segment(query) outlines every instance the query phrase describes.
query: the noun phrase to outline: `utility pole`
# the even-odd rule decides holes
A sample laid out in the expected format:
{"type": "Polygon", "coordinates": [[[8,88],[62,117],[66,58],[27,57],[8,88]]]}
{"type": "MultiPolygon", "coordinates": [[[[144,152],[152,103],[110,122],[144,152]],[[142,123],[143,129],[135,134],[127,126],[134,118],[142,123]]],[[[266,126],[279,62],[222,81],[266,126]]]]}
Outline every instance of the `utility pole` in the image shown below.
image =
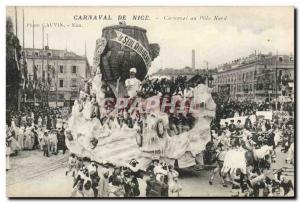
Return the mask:
{"type": "MultiPolygon", "coordinates": [[[[34,39],[35,38],[34,35],[34,25],[35,27],[34,22],[34,18],[33,20],[33,72],[35,72],[35,58],[34,60],[35,56],[35,52],[34,39]]],[[[33,79],[34,85],[33,89],[34,88],[33,94],[34,104],[35,102],[35,85],[34,76],[33,79]]]]}
{"type": "MultiPolygon", "coordinates": [[[[48,75],[49,67],[49,57],[47,53],[46,60],[47,70],[46,68],[47,72],[47,80],[45,80],[45,84],[47,84],[47,105],[49,105],[49,95],[50,87],[48,75]]],[[[47,40],[46,38],[47,42],[46,40],[47,46],[47,50],[49,49],[48,38],[48,32],[46,36],[47,40]]]]}
{"type": "Polygon", "coordinates": [[[41,85],[42,83],[41,88],[42,88],[41,91],[41,104],[43,108],[44,104],[44,56],[45,52],[44,45],[44,27],[42,24],[42,51],[43,49],[42,54],[42,80],[41,85]]]}
{"type": "MultiPolygon", "coordinates": [[[[22,9],[23,19],[23,34],[22,32],[23,36],[23,40],[22,38],[23,42],[23,51],[24,51],[25,45],[25,36],[24,32],[25,28],[25,25],[24,18],[25,20],[24,15],[24,9],[22,9]]],[[[25,53],[26,52],[24,52],[24,53],[25,53]]]]}
{"type": "Polygon", "coordinates": [[[208,61],[206,61],[207,75],[207,85],[209,88],[209,78],[208,65],[208,61]]]}
{"type": "Polygon", "coordinates": [[[278,51],[276,51],[276,55],[275,66],[275,105],[277,111],[277,65],[278,55],[278,51]]]}
{"type": "MultiPolygon", "coordinates": [[[[57,68],[56,75],[56,108],[58,104],[58,82],[59,84],[58,77],[58,70],[57,68]]],[[[56,61],[56,66],[58,66],[57,62],[56,61]]],[[[55,69],[55,65],[53,68],[55,69]]]]}
{"type": "Polygon", "coordinates": [[[18,26],[17,13],[17,8],[15,5],[14,9],[15,7],[15,30],[16,34],[15,32],[17,38],[18,36],[18,26]]]}

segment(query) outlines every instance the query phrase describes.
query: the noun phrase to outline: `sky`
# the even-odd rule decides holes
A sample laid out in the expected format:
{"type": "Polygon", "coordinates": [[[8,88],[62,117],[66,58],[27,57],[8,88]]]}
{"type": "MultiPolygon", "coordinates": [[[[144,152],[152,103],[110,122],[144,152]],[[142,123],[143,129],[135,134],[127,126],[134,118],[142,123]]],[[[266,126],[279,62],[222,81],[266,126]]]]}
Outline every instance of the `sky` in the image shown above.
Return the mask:
{"type": "MultiPolygon", "coordinates": [[[[127,19],[125,21],[127,25],[135,25],[146,29],[149,43],[158,43],[160,46],[160,54],[152,63],[148,73],[152,73],[161,68],[181,68],[192,65],[192,49],[196,50],[196,68],[206,68],[207,63],[209,68],[214,68],[221,64],[231,61],[238,58],[247,56],[256,51],[263,53],[294,54],[294,7],[16,7],[17,11],[18,31],[18,36],[22,45],[23,32],[22,27],[22,11],[24,8],[25,42],[25,47],[33,47],[33,34],[32,23],[35,22],[35,48],[42,48],[42,24],[47,25],[44,29],[45,33],[45,45],[46,43],[46,36],[48,33],[48,42],[51,49],[66,49],[81,55],[85,55],[85,42],[86,44],[86,51],[88,59],[91,65],[94,54],[96,39],[100,38],[104,27],[118,24],[118,15],[126,15],[127,19]],[[77,21],[73,20],[75,15],[110,15],[113,20],[99,20],[77,21]],[[50,23],[61,23],[65,25],[70,25],[73,23],[79,23],[83,27],[49,27],[50,23]],[[139,15],[148,16],[149,20],[133,20],[132,15],[139,15]],[[217,15],[219,20],[214,20],[217,15]]],[[[7,16],[11,16],[15,24],[15,7],[7,7],[7,16]]]]}

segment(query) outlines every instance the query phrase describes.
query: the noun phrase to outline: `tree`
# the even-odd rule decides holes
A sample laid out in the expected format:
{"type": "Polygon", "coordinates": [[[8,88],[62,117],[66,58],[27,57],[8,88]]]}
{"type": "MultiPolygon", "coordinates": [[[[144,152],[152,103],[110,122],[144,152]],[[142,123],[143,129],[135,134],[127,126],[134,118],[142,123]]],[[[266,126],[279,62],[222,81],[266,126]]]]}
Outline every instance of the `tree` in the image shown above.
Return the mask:
{"type": "Polygon", "coordinates": [[[19,61],[21,57],[21,47],[19,43],[19,39],[17,38],[13,32],[13,25],[11,17],[7,17],[6,22],[6,101],[7,109],[11,109],[17,110],[18,104],[18,92],[20,87],[21,77],[20,66],[19,61]]]}

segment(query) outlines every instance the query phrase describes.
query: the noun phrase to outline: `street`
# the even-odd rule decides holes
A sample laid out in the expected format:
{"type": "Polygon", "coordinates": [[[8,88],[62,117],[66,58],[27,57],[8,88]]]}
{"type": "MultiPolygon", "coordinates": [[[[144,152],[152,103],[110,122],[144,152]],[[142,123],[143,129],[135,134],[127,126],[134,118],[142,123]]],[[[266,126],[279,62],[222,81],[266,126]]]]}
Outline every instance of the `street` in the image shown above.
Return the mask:
{"type": "MultiPolygon", "coordinates": [[[[49,158],[43,157],[42,151],[37,150],[32,151],[22,151],[17,156],[11,157],[11,164],[12,168],[7,172],[7,196],[20,197],[69,197],[72,189],[72,178],[65,175],[65,168],[67,164],[68,156],[68,151],[64,156],[61,152],[57,156],[53,155],[49,158]]],[[[182,185],[183,189],[179,196],[192,197],[190,196],[207,197],[231,196],[231,187],[224,188],[221,184],[219,176],[217,174],[213,185],[209,185],[208,181],[209,179],[209,171],[202,171],[198,176],[180,177],[179,182],[182,185]]],[[[283,173],[294,182],[294,166],[285,163],[286,154],[280,152],[280,147],[276,148],[277,156],[276,163],[271,164],[273,169],[277,169],[283,166],[287,167],[286,172],[283,173]]],[[[140,196],[145,196],[145,183],[144,179],[139,181],[141,194],[140,196]]]]}

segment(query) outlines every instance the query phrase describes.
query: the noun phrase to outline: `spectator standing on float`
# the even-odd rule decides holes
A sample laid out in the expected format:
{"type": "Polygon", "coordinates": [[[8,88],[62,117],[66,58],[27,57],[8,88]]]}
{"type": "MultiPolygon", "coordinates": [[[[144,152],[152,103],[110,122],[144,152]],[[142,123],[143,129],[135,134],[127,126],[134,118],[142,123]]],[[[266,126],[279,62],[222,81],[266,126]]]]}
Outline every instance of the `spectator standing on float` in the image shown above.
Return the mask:
{"type": "Polygon", "coordinates": [[[136,78],[135,76],[137,71],[136,72],[136,68],[131,68],[130,71],[130,78],[126,79],[125,84],[125,86],[128,92],[128,95],[130,98],[138,96],[137,95],[137,91],[140,89],[141,81],[136,78]]]}

